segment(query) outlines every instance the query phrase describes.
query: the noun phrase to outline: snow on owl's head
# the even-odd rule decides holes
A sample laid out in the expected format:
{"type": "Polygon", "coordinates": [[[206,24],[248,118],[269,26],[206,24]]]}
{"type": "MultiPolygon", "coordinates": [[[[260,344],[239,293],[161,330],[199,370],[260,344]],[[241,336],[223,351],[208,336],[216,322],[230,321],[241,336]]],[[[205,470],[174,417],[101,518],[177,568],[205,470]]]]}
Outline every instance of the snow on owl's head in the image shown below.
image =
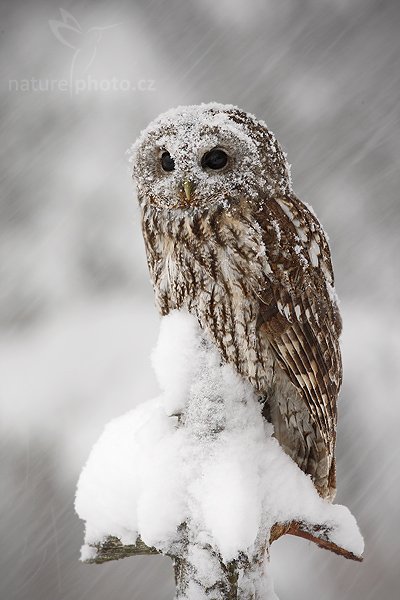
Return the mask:
{"type": "Polygon", "coordinates": [[[132,148],[133,175],[137,183],[138,194],[141,204],[149,203],[159,209],[194,211],[206,211],[220,207],[228,209],[244,201],[256,203],[276,193],[285,194],[290,191],[289,165],[276,139],[263,122],[231,105],[212,103],[190,106],[182,106],[162,114],[143,131],[132,148]]]}

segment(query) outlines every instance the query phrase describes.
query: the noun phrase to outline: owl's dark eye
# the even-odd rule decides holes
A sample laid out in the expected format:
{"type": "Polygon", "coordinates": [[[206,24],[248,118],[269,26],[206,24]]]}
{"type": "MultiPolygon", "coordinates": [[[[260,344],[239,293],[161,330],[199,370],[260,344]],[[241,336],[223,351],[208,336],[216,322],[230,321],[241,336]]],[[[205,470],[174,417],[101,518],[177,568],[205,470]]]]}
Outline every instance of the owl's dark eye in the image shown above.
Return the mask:
{"type": "Polygon", "coordinates": [[[161,165],[164,171],[173,171],[175,167],[174,159],[173,159],[168,151],[166,151],[162,153],[161,158],[161,165]]]}
{"type": "Polygon", "coordinates": [[[204,168],[209,168],[213,170],[217,170],[221,169],[226,166],[228,160],[228,156],[224,150],[218,148],[214,148],[204,154],[201,160],[201,166],[204,168]]]}

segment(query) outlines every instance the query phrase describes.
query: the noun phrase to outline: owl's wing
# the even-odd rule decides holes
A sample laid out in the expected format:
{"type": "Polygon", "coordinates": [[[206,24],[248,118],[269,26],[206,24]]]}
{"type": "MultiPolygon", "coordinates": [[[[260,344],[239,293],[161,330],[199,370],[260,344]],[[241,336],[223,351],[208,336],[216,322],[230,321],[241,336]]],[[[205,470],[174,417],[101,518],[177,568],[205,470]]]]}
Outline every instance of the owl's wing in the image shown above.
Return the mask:
{"type": "Polygon", "coordinates": [[[333,276],[328,243],[322,227],[312,212],[295,197],[291,197],[268,200],[258,218],[263,234],[270,273],[270,285],[266,286],[260,297],[260,325],[266,333],[270,345],[280,365],[304,400],[312,420],[317,426],[321,436],[328,449],[333,452],[336,427],[336,401],[342,378],[341,356],[339,345],[341,322],[333,286],[333,276]]]}

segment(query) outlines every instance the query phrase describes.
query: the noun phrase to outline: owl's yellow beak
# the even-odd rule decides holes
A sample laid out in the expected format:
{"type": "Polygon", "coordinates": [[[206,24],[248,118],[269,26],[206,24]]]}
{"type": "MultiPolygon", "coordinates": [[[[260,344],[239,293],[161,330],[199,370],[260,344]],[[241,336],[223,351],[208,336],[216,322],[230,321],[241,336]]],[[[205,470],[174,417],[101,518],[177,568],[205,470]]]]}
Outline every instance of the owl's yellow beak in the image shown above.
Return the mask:
{"type": "Polygon", "coordinates": [[[185,179],[183,182],[183,189],[185,193],[186,198],[188,203],[190,203],[192,191],[193,191],[193,184],[189,179],[185,179]]]}

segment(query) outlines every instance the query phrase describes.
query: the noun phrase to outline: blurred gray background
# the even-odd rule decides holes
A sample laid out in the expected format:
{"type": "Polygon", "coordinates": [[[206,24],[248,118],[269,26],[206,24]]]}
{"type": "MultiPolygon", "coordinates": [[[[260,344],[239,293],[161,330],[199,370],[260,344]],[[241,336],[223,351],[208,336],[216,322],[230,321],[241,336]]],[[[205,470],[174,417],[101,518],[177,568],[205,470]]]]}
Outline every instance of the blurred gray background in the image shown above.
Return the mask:
{"type": "Polygon", "coordinates": [[[95,1],[54,3],[13,1],[0,3],[1,126],[0,349],[0,482],[0,600],[167,600],[173,597],[172,567],[168,558],[138,558],[101,566],[86,566],[78,562],[84,527],[73,511],[74,491],[79,472],[105,423],[158,392],[148,357],[157,337],[158,320],[148,279],[137,207],[125,152],[143,127],[160,112],[177,105],[212,100],[236,104],[265,120],[289,154],[296,194],[315,208],[330,237],[344,321],[343,347],[345,375],[339,408],[338,457],[338,501],[351,507],[367,540],[364,564],[355,564],[310,546],[304,540],[284,539],[273,545],[271,566],[280,599],[390,600],[399,598],[400,415],[399,266],[399,173],[400,5],[396,0],[249,0],[95,1]]]}

